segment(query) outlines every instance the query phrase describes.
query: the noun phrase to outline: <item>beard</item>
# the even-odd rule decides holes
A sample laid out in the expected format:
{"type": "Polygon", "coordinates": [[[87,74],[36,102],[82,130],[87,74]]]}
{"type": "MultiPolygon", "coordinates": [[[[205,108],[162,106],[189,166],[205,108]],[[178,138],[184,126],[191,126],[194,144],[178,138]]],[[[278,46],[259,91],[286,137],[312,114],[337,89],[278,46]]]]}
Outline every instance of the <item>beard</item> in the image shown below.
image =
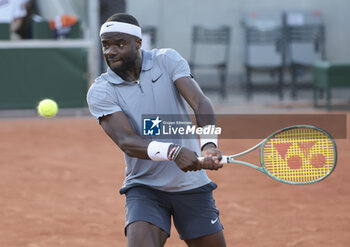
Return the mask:
{"type": "Polygon", "coordinates": [[[120,58],[119,61],[122,62],[118,65],[113,65],[113,61],[111,64],[107,58],[107,63],[110,68],[117,74],[124,72],[134,67],[135,66],[135,62],[137,59],[137,54],[136,52],[125,58],[120,58]]]}

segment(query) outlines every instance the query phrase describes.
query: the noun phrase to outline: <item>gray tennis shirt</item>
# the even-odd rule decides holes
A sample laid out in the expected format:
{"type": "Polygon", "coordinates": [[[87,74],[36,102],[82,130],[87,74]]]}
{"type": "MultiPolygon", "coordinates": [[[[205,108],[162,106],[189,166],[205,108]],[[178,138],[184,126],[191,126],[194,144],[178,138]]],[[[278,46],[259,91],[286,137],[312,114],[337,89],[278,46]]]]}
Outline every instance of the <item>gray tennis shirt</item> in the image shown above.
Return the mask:
{"type": "MultiPolygon", "coordinates": [[[[116,74],[108,67],[107,72],[98,77],[90,88],[87,95],[87,100],[91,114],[97,119],[103,116],[111,114],[119,111],[123,111],[129,119],[136,133],[140,135],[143,128],[142,123],[142,114],[188,114],[188,105],[175,86],[174,81],[182,77],[190,76],[190,70],[187,61],[183,58],[173,49],[154,49],[151,51],[142,51],[142,67],[139,82],[126,82],[116,74]]],[[[159,190],[172,192],[189,190],[202,186],[211,182],[204,170],[192,172],[184,172],[172,161],[155,161],[136,158],[124,154],[126,165],[126,177],[121,192],[125,191],[128,188],[137,185],[146,185],[159,190]]],[[[184,139],[175,138],[171,139],[160,139],[157,141],[178,143],[194,151],[200,156],[200,150],[197,138],[189,139],[184,139]]],[[[152,137],[153,141],[158,139],[152,137]]]]}

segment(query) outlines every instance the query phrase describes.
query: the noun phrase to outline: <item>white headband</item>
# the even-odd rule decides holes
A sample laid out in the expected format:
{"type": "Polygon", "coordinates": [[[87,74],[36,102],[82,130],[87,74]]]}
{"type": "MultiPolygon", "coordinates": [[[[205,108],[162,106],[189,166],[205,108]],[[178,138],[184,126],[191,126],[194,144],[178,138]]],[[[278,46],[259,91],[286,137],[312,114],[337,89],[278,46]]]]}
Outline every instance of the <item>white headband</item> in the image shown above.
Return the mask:
{"type": "Polygon", "coordinates": [[[129,34],[137,37],[141,39],[142,39],[142,37],[141,28],[135,25],[127,23],[122,22],[110,21],[109,22],[105,22],[101,27],[100,32],[100,36],[104,33],[113,32],[117,32],[129,34]]]}

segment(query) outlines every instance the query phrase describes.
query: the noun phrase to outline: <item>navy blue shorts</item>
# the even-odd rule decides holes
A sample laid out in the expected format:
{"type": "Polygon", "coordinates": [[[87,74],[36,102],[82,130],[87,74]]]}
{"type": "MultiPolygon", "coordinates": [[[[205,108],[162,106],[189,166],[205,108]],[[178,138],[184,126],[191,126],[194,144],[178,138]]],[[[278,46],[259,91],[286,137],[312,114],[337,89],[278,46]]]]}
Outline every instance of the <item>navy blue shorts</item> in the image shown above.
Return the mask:
{"type": "Polygon", "coordinates": [[[174,224],[182,240],[192,239],[221,231],[223,228],[219,218],[219,211],[216,207],[212,192],[217,186],[213,182],[199,188],[182,192],[166,192],[157,190],[144,186],[140,186],[129,188],[126,192],[126,220],[125,233],[128,225],[137,221],[146,221],[160,228],[170,236],[171,220],[172,215],[174,224]]]}

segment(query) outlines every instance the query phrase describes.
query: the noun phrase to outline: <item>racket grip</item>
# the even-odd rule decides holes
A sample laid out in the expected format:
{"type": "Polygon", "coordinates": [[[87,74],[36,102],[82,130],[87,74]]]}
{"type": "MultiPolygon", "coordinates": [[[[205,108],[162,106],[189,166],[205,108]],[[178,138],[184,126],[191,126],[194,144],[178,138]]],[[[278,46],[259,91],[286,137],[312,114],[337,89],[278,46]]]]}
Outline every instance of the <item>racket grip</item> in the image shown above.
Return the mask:
{"type": "MultiPolygon", "coordinates": [[[[228,163],[229,158],[228,157],[230,156],[222,156],[222,158],[220,162],[220,164],[223,164],[228,163]]],[[[199,162],[200,161],[204,160],[204,157],[198,157],[199,162]]]]}

